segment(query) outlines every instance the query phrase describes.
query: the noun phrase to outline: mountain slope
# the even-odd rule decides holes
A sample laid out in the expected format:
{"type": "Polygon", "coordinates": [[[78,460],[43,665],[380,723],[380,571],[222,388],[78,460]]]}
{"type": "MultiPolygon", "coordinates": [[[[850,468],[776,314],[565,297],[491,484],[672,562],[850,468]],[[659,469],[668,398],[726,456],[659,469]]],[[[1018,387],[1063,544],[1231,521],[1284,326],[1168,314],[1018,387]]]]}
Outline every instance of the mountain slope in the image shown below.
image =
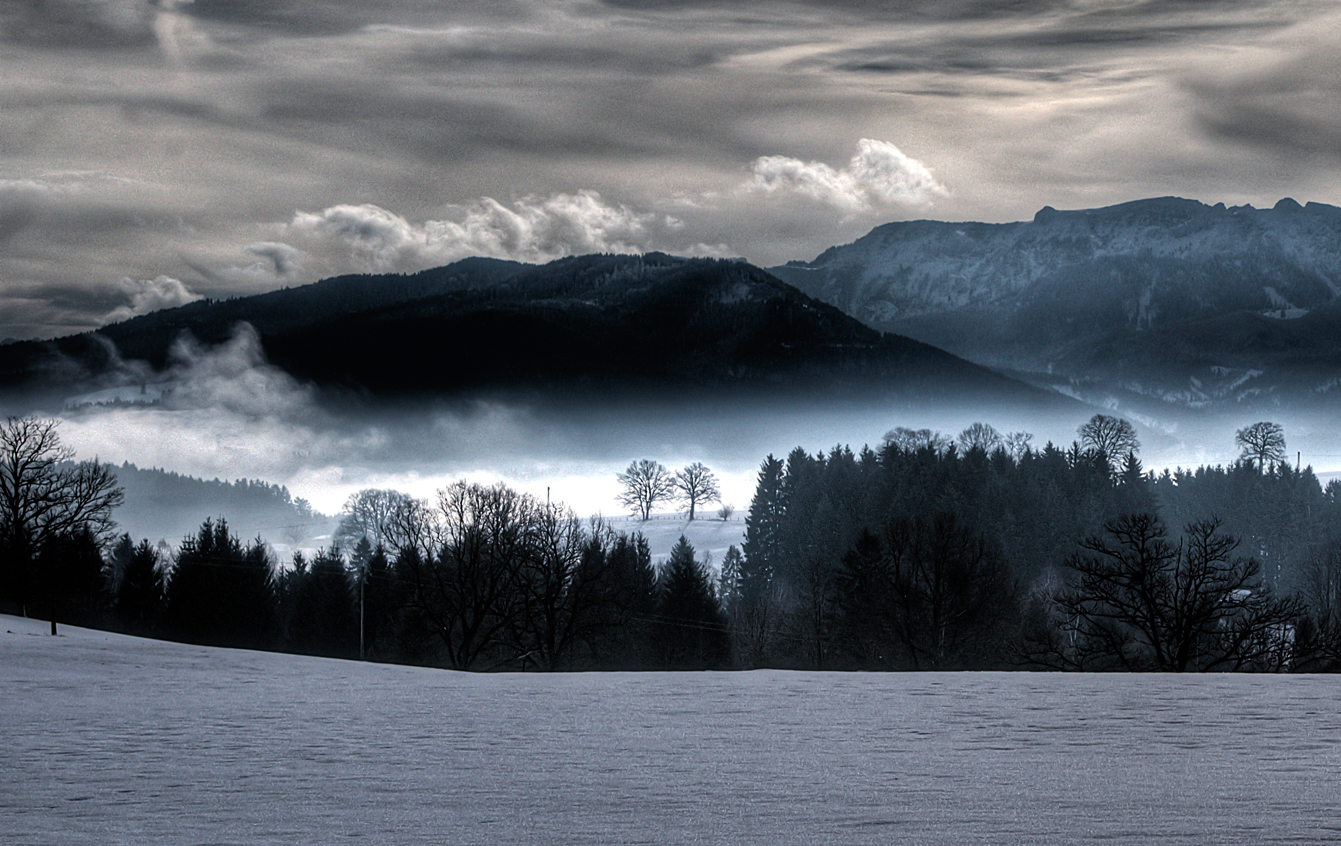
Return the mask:
{"type": "Polygon", "coordinates": [[[789,393],[803,391],[824,395],[931,397],[975,393],[1049,404],[1060,400],[916,341],[871,330],[830,305],[814,300],[759,269],[740,262],[652,256],[586,256],[535,266],[473,259],[411,277],[342,277],[302,288],[224,302],[197,303],[110,326],[93,335],[0,348],[0,377],[19,385],[39,374],[44,384],[86,390],[126,376],[125,360],[139,360],[158,372],[171,363],[170,347],[183,330],[210,344],[227,338],[238,320],[254,325],[271,364],[339,396],[390,399],[536,394],[572,400],[673,391],[789,393]]]}
{"type": "Polygon", "coordinates": [[[1159,198],[1094,210],[1058,211],[1045,207],[1032,221],[1006,224],[913,222],[882,225],[853,244],[830,249],[814,260],[771,269],[781,278],[881,329],[904,333],[990,366],[1087,382],[1111,393],[1123,390],[1184,404],[1240,403],[1258,397],[1318,391],[1329,378],[1314,379],[1336,356],[1340,313],[1331,306],[1341,290],[1341,208],[1283,200],[1272,209],[1214,206],[1177,198],[1159,198]]]}

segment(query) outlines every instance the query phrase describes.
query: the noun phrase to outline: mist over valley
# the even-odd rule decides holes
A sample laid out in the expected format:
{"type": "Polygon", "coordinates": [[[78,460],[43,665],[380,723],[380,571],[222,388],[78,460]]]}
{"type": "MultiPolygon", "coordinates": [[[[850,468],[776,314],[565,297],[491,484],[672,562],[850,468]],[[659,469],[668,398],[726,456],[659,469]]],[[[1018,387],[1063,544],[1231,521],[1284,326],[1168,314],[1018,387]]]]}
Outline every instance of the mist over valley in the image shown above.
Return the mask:
{"type": "Polygon", "coordinates": [[[1296,457],[1323,473],[1341,465],[1333,427],[1336,399],[1331,325],[1338,269],[1335,209],[1282,203],[1270,211],[1212,208],[1189,201],[1153,200],[1085,212],[1041,212],[1032,224],[889,224],[847,247],[767,272],[738,261],[607,255],[570,258],[542,265],[477,258],[410,275],[353,275],[249,297],[196,302],[112,324],[94,333],[0,346],[0,372],[8,413],[54,412],[66,419],[62,434],[80,455],[211,479],[257,479],[284,486],[319,513],[336,515],[349,495],[362,488],[392,488],[425,498],[451,480],[501,481],[591,515],[621,515],[615,475],[634,459],[651,458],[671,467],[705,461],[722,479],[722,501],[746,511],[764,455],[878,444],[898,426],[954,434],[977,421],[1066,447],[1096,411],[1127,416],[1139,429],[1146,468],[1187,467],[1233,461],[1235,430],[1261,418],[1283,423],[1296,457]],[[892,328],[944,343],[965,359],[884,330],[892,328]],[[781,278],[833,303],[810,299],[781,278]]]}

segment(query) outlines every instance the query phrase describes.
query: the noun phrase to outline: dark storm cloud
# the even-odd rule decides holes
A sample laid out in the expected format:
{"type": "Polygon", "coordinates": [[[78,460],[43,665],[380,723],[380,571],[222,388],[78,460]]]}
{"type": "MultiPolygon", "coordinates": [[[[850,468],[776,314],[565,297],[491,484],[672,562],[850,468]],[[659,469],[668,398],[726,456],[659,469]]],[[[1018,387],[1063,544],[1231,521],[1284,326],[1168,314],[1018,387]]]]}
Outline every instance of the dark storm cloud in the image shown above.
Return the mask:
{"type": "Polygon", "coordinates": [[[630,9],[647,12],[662,12],[670,10],[701,9],[754,10],[766,5],[778,8],[811,9],[826,13],[846,14],[881,20],[898,19],[961,20],[1033,14],[1067,7],[1065,0],[923,0],[894,4],[880,0],[799,0],[784,4],[761,4],[753,0],[603,0],[604,5],[614,8],[630,9]]]}
{"type": "Polygon", "coordinates": [[[182,295],[158,279],[179,280],[189,294],[247,293],[365,267],[407,269],[473,252],[540,260],[566,250],[602,248],[741,255],[765,264],[808,257],[891,218],[1021,219],[1043,206],[1084,207],[1170,192],[1214,200],[1274,202],[1276,192],[1335,202],[1338,85],[1326,75],[1341,27],[1309,26],[1309,1],[1086,0],[835,2],[440,0],[37,0],[0,6],[7,49],[0,60],[0,324],[41,333],[4,298],[13,292],[51,297],[53,320],[95,322],[114,310],[182,295]],[[91,293],[79,315],[81,280],[94,288],[135,280],[121,293],[91,293]],[[369,238],[351,237],[350,221],[369,224],[369,238]],[[1303,151],[1307,166],[1283,165],[1303,151]],[[68,49],[104,44],[137,49],[68,49]]]}
{"type": "Polygon", "coordinates": [[[532,4],[507,0],[455,0],[447,4],[436,0],[361,0],[357,3],[346,0],[194,0],[189,13],[202,21],[222,23],[267,31],[279,35],[313,36],[334,35],[353,32],[368,26],[393,22],[406,26],[428,26],[447,20],[471,19],[481,17],[493,19],[525,18],[532,4]]]}
{"type": "Polygon", "coordinates": [[[117,48],[148,45],[154,42],[152,24],[158,5],[150,0],[9,0],[0,11],[0,37],[5,41],[55,46],[74,46],[88,48],[117,48]]]}
{"type": "Polygon", "coordinates": [[[1218,72],[1202,72],[1188,82],[1187,88],[1196,100],[1199,125],[1214,137],[1260,149],[1284,160],[1318,157],[1341,162],[1341,70],[1335,61],[1336,43],[1329,31],[1341,24],[1341,16],[1331,16],[1293,33],[1289,54],[1271,50],[1218,72]]]}

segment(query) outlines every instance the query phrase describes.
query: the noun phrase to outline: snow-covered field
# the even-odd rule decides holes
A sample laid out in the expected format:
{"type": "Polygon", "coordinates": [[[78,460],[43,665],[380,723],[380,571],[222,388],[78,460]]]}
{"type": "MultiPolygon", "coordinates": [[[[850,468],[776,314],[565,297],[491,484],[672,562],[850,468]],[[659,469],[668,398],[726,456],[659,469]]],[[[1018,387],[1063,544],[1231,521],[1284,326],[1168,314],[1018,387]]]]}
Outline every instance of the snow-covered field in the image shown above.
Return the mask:
{"type": "Polygon", "coordinates": [[[885,675],[769,672],[696,674],[474,675],[158,643],[67,627],[54,639],[35,621],[0,616],[0,774],[0,841],[17,844],[761,844],[1229,844],[1341,842],[1341,678],[1232,676],[1179,677],[1006,674],[885,675]]]}
{"type": "Polygon", "coordinates": [[[665,561],[681,535],[694,547],[697,560],[707,560],[711,570],[716,571],[730,545],[742,547],[745,536],[745,514],[738,510],[729,520],[723,521],[716,514],[714,509],[690,522],[683,514],[667,513],[653,513],[648,521],[642,521],[635,517],[620,516],[602,518],[615,531],[631,534],[640,532],[647,540],[654,561],[665,561]]]}

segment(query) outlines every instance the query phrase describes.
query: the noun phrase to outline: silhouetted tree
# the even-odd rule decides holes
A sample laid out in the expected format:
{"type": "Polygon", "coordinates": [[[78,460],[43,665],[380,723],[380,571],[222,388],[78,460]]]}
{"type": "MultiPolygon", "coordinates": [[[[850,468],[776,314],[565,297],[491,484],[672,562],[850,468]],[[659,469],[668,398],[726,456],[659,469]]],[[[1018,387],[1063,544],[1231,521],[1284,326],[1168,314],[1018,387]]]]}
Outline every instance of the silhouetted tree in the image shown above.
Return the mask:
{"type": "Polygon", "coordinates": [[[485,657],[497,666],[519,657],[509,645],[523,607],[522,593],[518,588],[520,570],[533,552],[534,536],[544,506],[529,495],[519,493],[502,484],[490,486],[458,482],[438,492],[436,510],[444,542],[434,557],[400,556],[413,585],[413,603],[431,631],[437,634],[447,665],[456,669],[478,668],[485,657]]]}
{"type": "Polygon", "coordinates": [[[921,429],[915,430],[905,427],[897,427],[885,433],[883,439],[882,448],[894,447],[906,452],[917,452],[924,449],[929,449],[935,452],[942,452],[950,446],[952,441],[948,436],[930,429],[921,429]]]}
{"type": "Polygon", "coordinates": [[[770,455],[764,460],[759,473],[757,487],[746,520],[746,532],[743,547],[744,561],[740,578],[740,591],[743,598],[752,601],[767,594],[776,571],[781,564],[784,552],[782,547],[785,516],[782,485],[784,463],[770,455]]]}
{"type": "Polygon", "coordinates": [[[161,562],[156,548],[145,539],[133,545],[130,536],[125,534],[112,553],[112,564],[117,575],[113,606],[116,619],[123,630],[135,635],[147,635],[154,631],[163,610],[164,596],[164,585],[161,562]]]}
{"type": "Polygon", "coordinates": [[[196,535],[186,538],[177,552],[167,584],[164,629],[167,634],[176,639],[209,645],[265,649],[274,647],[278,631],[277,603],[274,580],[274,569],[265,546],[259,539],[246,547],[229,531],[226,520],[206,519],[196,535]]]}
{"type": "Polygon", "coordinates": [[[360,541],[366,539],[372,549],[381,546],[387,549],[399,549],[407,540],[404,528],[406,511],[412,508],[413,497],[399,491],[383,489],[364,489],[350,495],[346,501],[334,538],[336,545],[343,549],[354,550],[360,541]]]}
{"type": "Polygon", "coordinates": [[[602,580],[608,561],[588,554],[590,538],[573,512],[564,506],[547,506],[534,515],[535,523],[530,534],[530,549],[519,558],[517,573],[520,609],[511,619],[509,633],[521,667],[533,665],[549,670],[558,669],[568,661],[579,645],[588,641],[604,623],[599,609],[604,598],[602,580]]]}
{"type": "Polygon", "coordinates": [[[1101,454],[1105,457],[1110,467],[1116,469],[1127,454],[1139,451],[1140,444],[1132,424],[1124,419],[1105,414],[1096,414],[1078,429],[1081,446],[1101,454]]]}
{"type": "MultiPolygon", "coordinates": [[[[109,467],[93,462],[69,463],[74,451],[60,442],[56,420],[10,417],[0,428],[0,601],[8,601],[27,617],[37,599],[33,569],[37,561],[56,562],[46,549],[85,531],[98,545],[109,539],[114,526],[110,512],[123,501],[123,493],[109,467]]],[[[51,634],[56,634],[56,607],[62,587],[58,573],[47,573],[42,580],[51,613],[51,634]]]]}
{"type": "Polygon", "coordinates": [[[1179,544],[1169,543],[1164,525],[1152,514],[1136,514],[1108,522],[1104,535],[1087,539],[1067,563],[1074,575],[1072,583],[1056,595],[1055,625],[1048,640],[1032,645],[1034,657],[1045,663],[1070,668],[1176,672],[1218,669],[1278,669],[1289,661],[1288,631],[1303,611],[1298,601],[1277,599],[1263,586],[1257,561],[1232,556],[1239,541],[1221,533],[1216,519],[1189,523],[1179,544]]]}
{"type": "Polygon", "coordinates": [[[103,612],[110,606],[111,597],[99,541],[86,527],[79,527],[73,531],[50,539],[44,544],[35,562],[40,591],[49,598],[53,630],[57,617],[78,625],[97,626],[105,624],[103,612]]]}
{"type": "Polygon", "coordinates": [[[661,463],[646,459],[642,459],[631,463],[624,472],[617,474],[617,478],[623,488],[618,500],[639,515],[643,521],[649,519],[651,511],[658,502],[666,501],[672,498],[676,489],[676,479],[661,463]]]}
{"type": "Polygon", "coordinates": [[[701,463],[695,462],[676,472],[674,482],[679,498],[687,507],[689,521],[695,519],[697,505],[720,501],[720,493],[717,480],[711,470],[701,463]]]}
{"type": "Polygon", "coordinates": [[[966,527],[953,514],[941,513],[929,520],[919,515],[889,521],[881,538],[865,532],[844,559],[839,588],[849,640],[860,658],[913,669],[940,669],[989,665],[1001,643],[1002,628],[1015,602],[1015,586],[997,545],[966,527]]]}
{"type": "Polygon", "coordinates": [[[288,638],[290,648],[304,654],[350,658],[358,655],[358,630],[357,611],[350,579],[342,556],[337,548],[319,549],[309,562],[300,555],[295,556],[292,584],[289,593],[290,598],[288,638]]]}
{"type": "Polygon", "coordinates": [[[987,453],[991,453],[1003,444],[1002,435],[993,427],[983,422],[975,422],[959,433],[956,442],[961,452],[977,449],[987,453]]]}
{"type": "Polygon", "coordinates": [[[1264,421],[1252,424],[1236,431],[1235,442],[1241,452],[1241,458],[1246,461],[1255,462],[1260,472],[1266,472],[1270,465],[1283,461],[1285,456],[1285,440],[1282,426],[1276,423],[1264,421]]]}
{"type": "Polygon", "coordinates": [[[723,609],[728,615],[739,599],[741,592],[742,571],[744,560],[739,548],[734,544],[729,546],[721,562],[718,581],[718,596],[723,609]]]}
{"type": "Polygon", "coordinates": [[[663,567],[659,581],[660,596],[657,608],[660,635],[659,640],[665,666],[669,669],[700,669],[724,666],[728,659],[729,647],[724,618],[713,595],[709,575],[696,559],[693,547],[681,536],[663,567]]]}
{"type": "Polygon", "coordinates": [[[595,526],[585,554],[584,568],[600,574],[598,582],[602,599],[598,611],[601,623],[587,640],[593,660],[600,666],[618,669],[645,669],[653,666],[657,652],[656,641],[658,631],[655,618],[657,597],[656,575],[647,541],[641,534],[614,533],[606,527],[595,526]]]}
{"type": "Polygon", "coordinates": [[[1030,450],[1033,436],[1030,432],[1009,432],[1003,439],[1002,445],[1010,456],[1017,462],[1021,461],[1030,450]]]}

